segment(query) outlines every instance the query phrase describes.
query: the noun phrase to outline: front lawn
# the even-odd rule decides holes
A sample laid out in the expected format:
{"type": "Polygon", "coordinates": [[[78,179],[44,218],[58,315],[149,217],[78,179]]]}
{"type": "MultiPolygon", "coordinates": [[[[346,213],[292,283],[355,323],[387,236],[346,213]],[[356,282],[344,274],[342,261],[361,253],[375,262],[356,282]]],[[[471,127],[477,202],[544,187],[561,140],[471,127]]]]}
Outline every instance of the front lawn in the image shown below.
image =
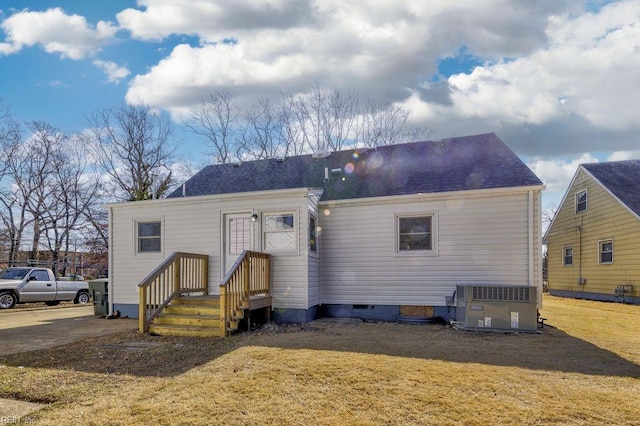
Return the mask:
{"type": "Polygon", "coordinates": [[[48,424],[93,424],[97,425],[180,424],[473,424],[638,424],[640,408],[634,401],[640,393],[640,307],[557,298],[545,295],[543,315],[548,325],[542,334],[501,334],[457,331],[442,325],[412,325],[347,321],[318,321],[305,326],[267,326],[261,330],[224,339],[196,339],[143,336],[133,333],[100,337],[52,349],[0,357],[0,396],[50,404],[26,419],[48,424]]]}

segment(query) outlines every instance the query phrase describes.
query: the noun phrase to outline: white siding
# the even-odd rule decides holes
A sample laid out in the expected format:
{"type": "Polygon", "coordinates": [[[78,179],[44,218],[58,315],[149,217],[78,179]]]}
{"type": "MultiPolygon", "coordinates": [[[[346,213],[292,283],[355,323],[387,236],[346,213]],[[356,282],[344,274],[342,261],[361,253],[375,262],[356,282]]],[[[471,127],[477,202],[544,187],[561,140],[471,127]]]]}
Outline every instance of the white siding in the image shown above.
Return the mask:
{"type": "MultiPolygon", "coordinates": [[[[285,252],[272,252],[272,292],[275,307],[307,309],[306,267],[306,246],[307,230],[301,226],[308,226],[306,218],[301,219],[301,211],[305,218],[308,207],[306,193],[299,191],[295,193],[263,195],[249,194],[245,197],[198,197],[126,203],[110,206],[112,210],[112,225],[110,230],[112,239],[110,272],[113,285],[113,302],[124,304],[138,304],[138,283],[172,253],[177,251],[198,253],[210,255],[209,288],[211,294],[218,294],[222,275],[221,254],[223,239],[221,232],[224,214],[250,212],[258,214],[280,212],[293,212],[296,216],[296,225],[298,233],[298,246],[296,250],[285,252]],[[162,220],[162,252],[155,254],[136,254],[135,223],[142,220],[162,220]]],[[[262,220],[255,222],[253,233],[255,250],[262,251],[263,236],[260,229],[262,220]]]]}
{"type": "MultiPolygon", "coordinates": [[[[321,232],[316,235],[317,239],[316,243],[317,251],[316,253],[309,251],[308,256],[308,275],[307,279],[308,283],[308,307],[312,307],[321,304],[321,292],[320,269],[320,244],[321,232]]],[[[317,197],[311,196],[309,198],[309,214],[316,216],[316,226],[319,226],[318,206],[317,197]]],[[[306,243],[308,248],[308,240],[306,243]]]]}
{"type": "Polygon", "coordinates": [[[364,203],[323,203],[320,207],[322,270],[322,304],[376,304],[387,305],[402,304],[444,306],[444,296],[453,294],[456,284],[465,283],[529,284],[528,192],[518,194],[498,193],[492,196],[472,197],[451,196],[447,198],[426,196],[419,200],[389,202],[372,205],[364,203]],[[396,217],[400,214],[434,214],[434,229],[437,233],[437,252],[433,255],[416,255],[396,252],[396,217]]]}

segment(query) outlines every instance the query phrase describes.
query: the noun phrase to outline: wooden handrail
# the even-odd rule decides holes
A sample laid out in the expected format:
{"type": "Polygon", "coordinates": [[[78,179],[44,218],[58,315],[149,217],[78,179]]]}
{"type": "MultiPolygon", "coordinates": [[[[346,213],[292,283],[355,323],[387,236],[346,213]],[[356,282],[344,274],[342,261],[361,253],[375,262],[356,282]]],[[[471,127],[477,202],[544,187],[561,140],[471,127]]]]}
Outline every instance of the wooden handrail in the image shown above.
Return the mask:
{"type": "Polygon", "coordinates": [[[251,296],[260,295],[270,296],[270,254],[244,250],[241,255],[227,274],[220,286],[220,316],[221,332],[223,336],[227,336],[229,332],[232,322],[239,321],[243,316],[243,310],[250,308],[250,300],[251,296]]]}
{"type": "Polygon", "coordinates": [[[182,294],[195,293],[208,294],[208,255],[179,252],[175,252],[168,257],[139,283],[139,332],[148,332],[149,323],[174,299],[182,294]]]}

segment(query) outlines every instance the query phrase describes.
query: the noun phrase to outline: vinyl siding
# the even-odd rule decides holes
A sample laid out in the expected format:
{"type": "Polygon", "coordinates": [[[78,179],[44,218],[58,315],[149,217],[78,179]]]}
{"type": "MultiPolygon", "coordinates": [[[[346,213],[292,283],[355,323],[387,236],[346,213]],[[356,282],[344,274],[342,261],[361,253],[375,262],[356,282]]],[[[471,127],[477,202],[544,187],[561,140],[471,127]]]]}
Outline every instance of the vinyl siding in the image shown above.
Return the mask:
{"type": "Polygon", "coordinates": [[[580,168],[567,192],[565,199],[557,212],[552,225],[547,234],[549,281],[549,289],[614,295],[615,287],[622,284],[630,284],[634,286],[633,296],[640,296],[640,224],[640,220],[631,213],[584,170],[580,168]],[[599,264],[599,241],[613,239],[613,264],[599,264]],[[575,193],[587,188],[587,211],[575,214],[575,193]],[[562,251],[565,246],[573,246],[573,266],[563,266],[562,251]],[[578,284],[578,279],[581,275],[587,282],[583,285],[578,284]]]}
{"type": "MultiPolygon", "coordinates": [[[[322,227],[321,252],[322,302],[330,304],[375,304],[388,305],[401,304],[443,306],[445,296],[452,295],[458,283],[536,284],[529,282],[528,193],[517,194],[498,194],[494,196],[466,197],[456,194],[447,198],[426,196],[420,200],[386,202],[373,205],[354,203],[328,204],[320,206],[320,222],[322,227]],[[433,227],[437,234],[435,244],[438,251],[432,255],[415,255],[411,253],[396,253],[396,217],[406,215],[434,214],[433,227]]],[[[540,227],[536,229],[539,244],[540,227]]]]}
{"type": "MultiPolygon", "coordinates": [[[[297,248],[286,252],[272,250],[272,292],[275,308],[307,308],[307,291],[306,280],[307,268],[306,245],[307,231],[303,226],[308,219],[301,220],[301,212],[307,213],[307,198],[305,193],[300,192],[289,195],[258,196],[242,198],[194,197],[175,199],[125,203],[111,206],[112,214],[111,238],[112,242],[111,273],[113,301],[121,304],[138,303],[138,283],[172,253],[177,251],[209,254],[209,294],[218,294],[223,272],[221,251],[223,242],[222,230],[224,214],[231,213],[253,212],[259,214],[293,212],[296,218],[297,248]],[[162,220],[162,252],[155,254],[136,254],[135,227],[136,221],[162,220]]],[[[263,239],[260,220],[253,227],[254,250],[262,251],[263,239]]]]}
{"type": "MultiPolygon", "coordinates": [[[[308,283],[308,300],[307,307],[312,307],[321,304],[321,292],[320,269],[320,233],[317,233],[316,238],[317,253],[314,253],[309,250],[308,255],[308,275],[307,279],[308,283]]],[[[317,197],[309,196],[308,212],[316,217],[316,226],[319,226],[318,206],[317,197]]],[[[308,241],[305,242],[308,248],[308,241]]],[[[307,230],[309,225],[307,223],[307,230]]]]}

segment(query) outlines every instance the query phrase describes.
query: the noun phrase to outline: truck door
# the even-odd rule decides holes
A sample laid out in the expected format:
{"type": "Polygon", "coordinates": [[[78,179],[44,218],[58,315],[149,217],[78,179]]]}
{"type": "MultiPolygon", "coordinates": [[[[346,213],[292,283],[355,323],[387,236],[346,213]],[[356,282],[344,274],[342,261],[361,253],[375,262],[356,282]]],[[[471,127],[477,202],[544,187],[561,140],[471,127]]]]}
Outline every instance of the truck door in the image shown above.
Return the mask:
{"type": "Polygon", "coordinates": [[[20,302],[39,302],[55,300],[56,292],[56,282],[52,281],[48,270],[44,269],[33,269],[25,278],[25,284],[20,290],[20,302]]]}

